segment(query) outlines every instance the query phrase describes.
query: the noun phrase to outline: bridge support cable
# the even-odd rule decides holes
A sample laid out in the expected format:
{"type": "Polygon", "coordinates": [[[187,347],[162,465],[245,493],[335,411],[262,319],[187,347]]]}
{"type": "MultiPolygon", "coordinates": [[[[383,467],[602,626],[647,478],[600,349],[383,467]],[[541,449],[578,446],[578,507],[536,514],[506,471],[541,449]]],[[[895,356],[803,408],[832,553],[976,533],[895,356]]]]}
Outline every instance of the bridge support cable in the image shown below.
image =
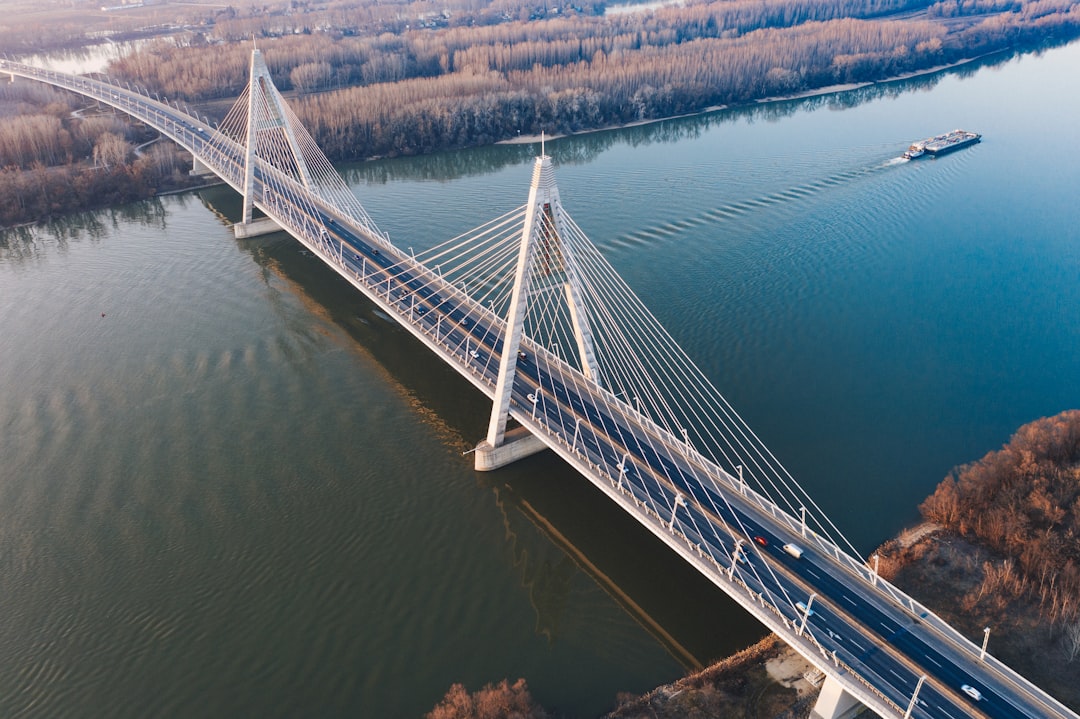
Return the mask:
{"type": "Polygon", "coordinates": [[[245,160],[243,164],[245,171],[242,193],[244,197],[244,221],[248,223],[255,198],[255,177],[259,160],[277,168],[321,200],[318,209],[330,219],[337,216],[355,222],[374,240],[385,246],[389,246],[389,239],[377,227],[351,190],[278,92],[260,51],[254,48],[251,59],[249,82],[212,137],[210,142],[224,149],[236,144],[244,148],[245,160]]]}
{"type": "Polygon", "coordinates": [[[594,334],[601,367],[611,392],[641,413],[648,416],[672,434],[686,438],[687,452],[695,453],[725,469],[727,483],[734,484],[731,474],[739,464],[747,468],[746,474],[768,498],[795,514],[802,505],[814,510],[815,531],[855,551],[823,512],[743,421],[593,245],[571,220],[565,236],[574,249],[574,255],[580,264],[585,304],[595,325],[594,334]]]}
{"type": "MultiPolygon", "coordinates": [[[[499,316],[505,319],[499,375],[504,377],[489,425],[488,441],[499,441],[517,372],[501,374],[517,362],[518,350],[544,364],[545,378],[562,377],[559,363],[564,363],[596,384],[595,398],[602,400],[609,416],[622,416],[619,423],[655,424],[656,435],[675,438],[641,450],[650,457],[665,453],[684,457],[685,477],[664,476],[673,487],[681,482],[696,486],[689,490],[700,501],[721,492],[736,492],[763,505],[782,523],[806,506],[812,511],[806,522],[815,539],[831,547],[850,544],[752,432],[563,209],[548,158],[536,160],[528,205],[418,255],[420,263],[439,268],[438,274],[499,316]],[[520,217],[522,231],[516,235],[511,229],[520,217]],[[513,331],[520,320],[521,332],[513,331]]],[[[572,423],[557,415],[553,418],[569,443],[572,423]]],[[[612,435],[601,440],[619,446],[629,439],[612,435]]],[[[618,428],[599,426],[594,431],[603,436],[618,428]]],[[[546,396],[559,397],[560,387],[551,387],[546,396]]],[[[652,511],[671,511],[659,504],[652,511]]]]}
{"type": "MultiPolygon", "coordinates": [[[[545,339],[540,327],[556,325],[556,314],[548,314],[555,306],[550,300],[558,298],[560,306],[566,306],[574,342],[563,344],[567,351],[577,348],[581,368],[586,377],[599,384],[600,374],[595,356],[589,321],[582,302],[580,285],[570,248],[563,243],[559,227],[565,227],[562,207],[549,156],[541,156],[535,161],[528,199],[523,216],[514,275],[506,308],[504,333],[495,395],[487,436],[477,453],[477,466],[492,467],[490,454],[499,450],[504,440],[518,361],[528,361],[528,355],[520,349],[522,337],[527,335],[547,342],[545,346],[558,346],[549,334],[545,339]],[[549,304],[540,303],[540,316],[530,314],[538,306],[532,297],[538,294],[546,294],[549,304]]],[[[535,395],[530,395],[535,406],[535,395]]]]}

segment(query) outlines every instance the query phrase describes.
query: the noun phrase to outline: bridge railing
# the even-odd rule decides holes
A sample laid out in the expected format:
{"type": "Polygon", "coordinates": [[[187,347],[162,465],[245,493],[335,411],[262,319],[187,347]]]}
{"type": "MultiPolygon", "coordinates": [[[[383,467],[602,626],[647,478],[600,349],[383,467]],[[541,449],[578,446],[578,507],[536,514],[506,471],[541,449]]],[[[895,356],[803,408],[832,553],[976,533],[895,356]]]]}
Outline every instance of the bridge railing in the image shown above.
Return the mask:
{"type": "MultiPolygon", "coordinates": [[[[880,576],[861,559],[851,556],[828,537],[820,534],[752,488],[679,440],[629,404],[613,396],[607,398],[610,404],[662,437],[668,450],[693,460],[693,469],[747,499],[785,528],[790,535],[811,542],[821,554],[831,557],[858,581],[871,590],[868,596],[879,596],[883,604],[902,607],[916,620],[937,634],[970,662],[983,665],[998,675],[1001,679],[1061,716],[1072,716],[1069,710],[1018,673],[989,654],[981,658],[981,649],[927,607],[880,576]]],[[[637,495],[631,484],[620,481],[609,460],[583,442],[567,427],[549,427],[546,422],[532,420],[526,412],[515,418],[535,433],[545,435],[584,463],[587,469],[606,481],[618,491],[632,497],[636,509],[669,532],[679,532],[689,547],[701,548],[683,530],[683,522],[663,517],[648,505],[644,498],[637,495]]],[[[540,346],[536,351],[548,363],[565,363],[561,358],[540,346]]],[[[889,701],[853,668],[845,665],[850,672],[884,701],[889,701]]],[[[594,444],[606,441],[594,433],[594,444]]],[[[723,565],[713,558],[716,568],[723,569],[723,565]]],[[[900,714],[904,710],[889,702],[900,714]]],[[[708,510],[698,502],[700,511],[708,510]]],[[[843,663],[838,657],[832,657],[834,661],[843,663]]]]}
{"type": "Polygon", "coordinates": [[[822,661],[833,664],[834,673],[842,672],[875,698],[883,708],[889,708],[901,717],[905,710],[876,687],[875,683],[856,668],[840,659],[836,651],[824,647],[807,627],[797,632],[798,615],[785,613],[786,605],[777,604],[747,582],[740,573],[729,572],[732,557],[727,556],[728,566],[702,547],[703,536],[687,534],[684,522],[670,520],[651,507],[643,489],[630,482],[623,482],[621,472],[613,471],[609,461],[586,443],[568,440],[562,427],[554,428],[542,417],[532,417],[529,413],[519,412],[514,417],[536,435],[546,437],[550,446],[557,446],[565,457],[578,465],[578,469],[596,483],[606,485],[625,499],[624,509],[637,517],[639,521],[656,534],[676,537],[687,549],[679,552],[699,566],[699,570],[719,585],[728,584],[746,595],[746,601],[740,602],[773,630],[784,634],[787,642],[801,647],[803,654],[820,655],[822,661]]]}

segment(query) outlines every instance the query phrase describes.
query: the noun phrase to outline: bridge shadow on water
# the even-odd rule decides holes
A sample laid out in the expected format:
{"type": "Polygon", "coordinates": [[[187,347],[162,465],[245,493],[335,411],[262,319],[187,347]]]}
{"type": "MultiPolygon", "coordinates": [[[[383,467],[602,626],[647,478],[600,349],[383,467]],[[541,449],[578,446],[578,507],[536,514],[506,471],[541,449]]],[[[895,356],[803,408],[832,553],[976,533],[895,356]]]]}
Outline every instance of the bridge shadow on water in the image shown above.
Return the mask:
{"type": "MultiPolygon", "coordinates": [[[[745,647],[766,635],[765,628],[696,571],[673,555],[669,549],[553,453],[544,452],[497,471],[476,474],[477,488],[491,493],[501,515],[513,568],[536,613],[536,633],[554,643],[562,631],[570,631],[579,618],[566,616],[567,600],[576,571],[584,573],[648,632],[686,669],[695,669],[745,647]]],[[[371,302],[288,235],[279,233],[258,238],[235,241],[263,270],[286,282],[305,304],[329,317],[405,394],[420,416],[451,449],[461,453],[461,464],[471,466],[472,457],[466,453],[485,435],[491,402],[377,308],[371,302]]],[[[238,216],[240,198],[225,187],[201,191],[200,198],[224,219],[238,216]]]]}

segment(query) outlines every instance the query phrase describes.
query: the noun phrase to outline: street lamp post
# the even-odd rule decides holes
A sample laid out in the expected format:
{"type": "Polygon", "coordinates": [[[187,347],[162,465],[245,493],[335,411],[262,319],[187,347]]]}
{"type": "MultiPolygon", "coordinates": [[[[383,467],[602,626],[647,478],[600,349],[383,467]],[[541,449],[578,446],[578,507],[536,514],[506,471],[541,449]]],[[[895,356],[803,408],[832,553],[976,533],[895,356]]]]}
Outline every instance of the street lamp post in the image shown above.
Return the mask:
{"type": "Polygon", "coordinates": [[[677,494],[673,504],[671,516],[668,527],[669,531],[673,531],[673,526],[678,506],[686,506],[686,502],[684,496],[681,494],[677,494]]]}
{"type": "Polygon", "coordinates": [[[625,478],[628,471],[627,463],[629,462],[630,455],[628,451],[624,456],[621,462],[616,466],[619,471],[619,479],[617,488],[621,491],[624,478],[625,478]]]}
{"type": "Polygon", "coordinates": [[[797,634],[800,638],[801,637],[808,621],[808,619],[811,613],[811,609],[816,593],[812,593],[809,597],[806,603],[804,612],[803,613],[803,620],[799,627],[797,634]]]}
{"type": "Polygon", "coordinates": [[[909,719],[914,708],[916,704],[919,692],[927,676],[924,673],[920,678],[916,686],[909,704],[907,710],[904,715],[904,719],[909,719]]]}
{"type": "Polygon", "coordinates": [[[984,661],[986,653],[990,631],[990,627],[985,627],[983,631],[984,631],[984,637],[981,649],[980,657],[980,661],[984,661]]]}
{"type": "Polygon", "coordinates": [[[732,579],[736,564],[739,562],[742,551],[742,541],[737,539],[735,546],[728,574],[729,581],[732,579]]]}

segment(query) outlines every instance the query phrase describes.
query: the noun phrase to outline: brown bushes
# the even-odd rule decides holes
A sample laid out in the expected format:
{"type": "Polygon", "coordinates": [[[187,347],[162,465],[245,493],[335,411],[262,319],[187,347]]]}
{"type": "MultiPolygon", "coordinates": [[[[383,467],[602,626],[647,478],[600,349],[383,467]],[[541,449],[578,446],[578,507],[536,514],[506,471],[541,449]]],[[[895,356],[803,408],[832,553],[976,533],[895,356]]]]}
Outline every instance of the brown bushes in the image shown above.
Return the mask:
{"type": "Polygon", "coordinates": [[[1051,621],[1072,620],[1080,615],[1080,435],[1080,409],[1025,424],[1001,450],[989,453],[978,462],[956,469],[919,508],[925,517],[963,535],[974,537],[1013,560],[984,567],[984,582],[974,601],[998,593],[1014,597],[1028,592],[1040,600],[1044,613],[1051,621]]]}
{"type": "Polygon", "coordinates": [[[426,719],[544,719],[548,716],[543,709],[534,703],[523,678],[511,684],[504,678],[498,685],[488,684],[478,691],[470,695],[460,683],[452,685],[443,700],[430,712],[426,715],[426,719]]]}
{"type": "MultiPolygon", "coordinates": [[[[188,164],[181,151],[170,143],[154,147],[128,164],[104,164],[94,167],[84,163],[47,167],[39,162],[26,171],[11,167],[0,170],[0,227],[40,220],[84,209],[103,207],[150,197],[161,190],[190,185],[192,181],[187,175],[188,164]]],[[[109,152],[130,151],[128,144],[120,145],[113,139],[109,152]]]]}

